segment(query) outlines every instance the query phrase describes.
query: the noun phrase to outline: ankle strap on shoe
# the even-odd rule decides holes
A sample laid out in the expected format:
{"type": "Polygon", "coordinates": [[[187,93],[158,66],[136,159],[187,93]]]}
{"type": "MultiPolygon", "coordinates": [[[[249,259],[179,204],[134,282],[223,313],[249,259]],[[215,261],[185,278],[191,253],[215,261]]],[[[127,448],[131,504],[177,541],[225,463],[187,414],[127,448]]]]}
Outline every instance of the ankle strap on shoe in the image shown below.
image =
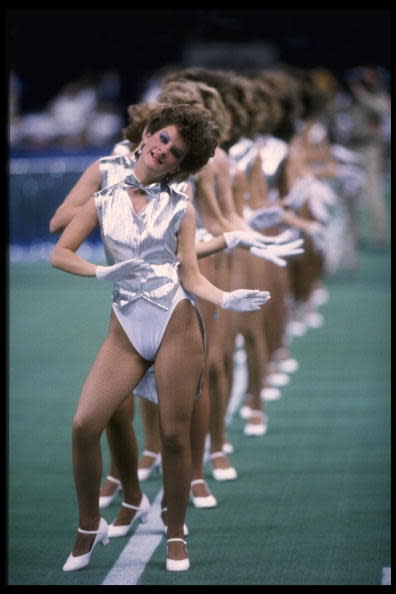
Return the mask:
{"type": "Polygon", "coordinates": [[[129,509],[136,510],[136,511],[139,510],[140,506],[136,506],[129,504],[125,502],[122,502],[121,505],[129,509]]]}
{"type": "Polygon", "coordinates": [[[119,480],[114,477],[110,475],[107,475],[106,479],[111,482],[113,482],[117,484],[117,485],[121,485],[120,480],[119,480]]]}
{"type": "Polygon", "coordinates": [[[203,479],[196,479],[191,482],[191,487],[193,487],[195,485],[200,484],[204,484],[205,482],[205,480],[203,479]]]}
{"type": "Polygon", "coordinates": [[[92,531],[84,530],[80,528],[78,528],[78,532],[85,534],[98,534],[98,530],[92,531]]]}
{"type": "Polygon", "coordinates": [[[144,450],[142,454],[143,455],[148,457],[157,458],[159,455],[160,454],[152,451],[146,450],[144,450]]]}
{"type": "Polygon", "coordinates": [[[210,459],[215,459],[221,457],[226,457],[226,454],[222,451],[218,451],[220,452],[215,452],[209,455],[210,459]]]}
{"type": "Polygon", "coordinates": [[[181,538],[169,538],[171,539],[167,539],[167,543],[172,542],[182,542],[186,545],[187,544],[185,540],[181,538]]]}

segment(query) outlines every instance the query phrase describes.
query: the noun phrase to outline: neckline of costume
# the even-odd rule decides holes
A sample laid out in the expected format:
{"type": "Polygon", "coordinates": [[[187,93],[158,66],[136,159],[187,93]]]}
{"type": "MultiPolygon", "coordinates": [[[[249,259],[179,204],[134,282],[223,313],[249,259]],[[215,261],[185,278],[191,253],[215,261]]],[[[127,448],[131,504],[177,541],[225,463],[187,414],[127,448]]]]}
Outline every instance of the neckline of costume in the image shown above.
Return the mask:
{"type": "Polygon", "coordinates": [[[152,199],[159,195],[164,188],[164,182],[155,182],[151,184],[147,185],[143,184],[137,177],[133,170],[129,175],[125,177],[123,188],[127,190],[133,187],[137,187],[144,191],[148,199],[152,199]]]}

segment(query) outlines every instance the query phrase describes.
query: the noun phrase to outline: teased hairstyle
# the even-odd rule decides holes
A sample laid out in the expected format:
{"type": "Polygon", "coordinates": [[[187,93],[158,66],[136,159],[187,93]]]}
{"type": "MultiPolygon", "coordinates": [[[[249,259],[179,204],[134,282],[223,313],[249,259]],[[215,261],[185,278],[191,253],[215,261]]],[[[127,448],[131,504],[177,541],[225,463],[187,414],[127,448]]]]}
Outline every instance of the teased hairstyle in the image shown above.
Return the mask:
{"type": "Polygon", "coordinates": [[[230,132],[232,137],[229,138],[227,144],[230,145],[237,141],[243,134],[248,124],[248,115],[241,101],[246,91],[241,82],[241,78],[235,72],[217,69],[212,69],[200,67],[191,67],[174,72],[165,77],[163,82],[166,84],[170,81],[185,79],[206,83],[209,86],[213,87],[218,91],[225,106],[232,118],[232,124],[230,132]]]}
{"type": "Polygon", "coordinates": [[[282,115],[277,123],[271,133],[276,136],[286,141],[290,140],[294,134],[296,121],[302,117],[302,107],[298,84],[294,77],[280,69],[266,70],[261,71],[258,77],[261,80],[270,88],[280,108],[282,115]]]}
{"type": "Polygon", "coordinates": [[[170,125],[174,125],[188,146],[188,152],[180,164],[181,172],[177,177],[179,179],[187,178],[189,175],[195,173],[203,167],[214,154],[217,143],[217,138],[218,134],[217,129],[210,115],[205,108],[197,105],[182,104],[164,106],[148,120],[147,127],[147,132],[152,134],[170,125]]]}
{"type": "Polygon", "coordinates": [[[163,87],[157,98],[159,102],[172,104],[185,103],[189,103],[193,105],[201,105],[208,110],[218,129],[218,137],[217,141],[220,145],[227,136],[229,127],[224,104],[218,91],[213,87],[201,82],[183,79],[170,81],[163,85],[163,87]]]}
{"type": "Polygon", "coordinates": [[[131,143],[132,148],[137,147],[140,143],[148,121],[154,114],[158,113],[163,109],[164,105],[156,102],[144,102],[132,105],[131,104],[128,108],[129,121],[127,127],[123,129],[123,137],[131,143]]]}

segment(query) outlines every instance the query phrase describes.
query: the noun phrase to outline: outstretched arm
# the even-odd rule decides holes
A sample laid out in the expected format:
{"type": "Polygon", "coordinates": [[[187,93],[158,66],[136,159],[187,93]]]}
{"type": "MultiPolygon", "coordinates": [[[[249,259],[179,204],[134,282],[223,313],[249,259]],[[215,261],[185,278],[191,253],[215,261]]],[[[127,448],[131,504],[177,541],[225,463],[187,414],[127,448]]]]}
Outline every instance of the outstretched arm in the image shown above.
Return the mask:
{"type": "Polygon", "coordinates": [[[237,291],[227,292],[220,289],[214,285],[203,276],[199,270],[195,246],[195,212],[192,205],[188,204],[183,218],[178,237],[178,247],[177,254],[180,260],[180,279],[185,289],[198,297],[227,309],[231,309],[235,311],[249,311],[259,309],[270,297],[269,293],[264,291],[250,290],[241,289],[237,291]]]}

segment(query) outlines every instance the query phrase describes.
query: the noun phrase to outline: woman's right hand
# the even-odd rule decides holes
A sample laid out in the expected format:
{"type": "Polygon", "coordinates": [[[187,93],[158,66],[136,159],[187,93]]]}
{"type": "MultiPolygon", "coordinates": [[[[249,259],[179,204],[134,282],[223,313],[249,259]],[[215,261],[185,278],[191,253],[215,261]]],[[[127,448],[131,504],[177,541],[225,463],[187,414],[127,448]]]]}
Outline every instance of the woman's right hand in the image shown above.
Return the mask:
{"type": "Polygon", "coordinates": [[[222,297],[221,308],[233,311],[242,312],[258,310],[270,299],[270,293],[266,291],[240,289],[229,292],[224,292],[222,297]]]}
{"type": "Polygon", "coordinates": [[[147,270],[148,265],[145,261],[139,258],[134,258],[109,266],[96,266],[96,277],[100,280],[118,281],[130,278],[134,276],[140,275],[147,270]]]}

